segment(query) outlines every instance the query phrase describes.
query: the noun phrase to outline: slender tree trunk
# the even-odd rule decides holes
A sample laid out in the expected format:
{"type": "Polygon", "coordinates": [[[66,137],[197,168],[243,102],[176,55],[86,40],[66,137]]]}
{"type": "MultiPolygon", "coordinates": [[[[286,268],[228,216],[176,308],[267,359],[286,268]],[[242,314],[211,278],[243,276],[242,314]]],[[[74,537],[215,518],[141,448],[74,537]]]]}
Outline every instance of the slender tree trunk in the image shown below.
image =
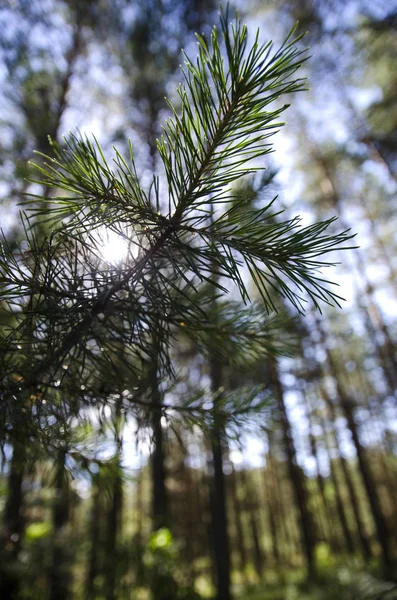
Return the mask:
{"type": "MultiPolygon", "coordinates": [[[[381,367],[392,393],[396,393],[397,383],[397,365],[396,350],[391,336],[389,330],[384,321],[374,295],[374,290],[366,274],[366,266],[359,250],[350,256],[354,270],[364,282],[365,292],[368,306],[363,306],[359,299],[358,303],[367,314],[365,320],[371,337],[371,341],[375,344],[378,352],[381,358],[381,367]],[[384,341],[379,344],[378,337],[378,332],[381,332],[384,341]]],[[[349,229],[349,224],[344,219],[342,215],[341,199],[337,187],[332,169],[327,161],[317,146],[311,141],[309,141],[304,131],[303,131],[311,155],[316,165],[321,169],[323,181],[327,182],[327,188],[328,192],[323,194],[325,198],[339,213],[339,221],[344,229],[349,229]]]]}
{"type": "Polygon", "coordinates": [[[105,560],[106,565],[105,580],[105,596],[106,600],[116,600],[117,596],[116,590],[117,586],[117,570],[118,559],[117,561],[118,542],[121,524],[122,492],[122,482],[120,472],[120,462],[116,459],[111,467],[113,472],[109,475],[112,479],[112,488],[109,507],[107,514],[105,560]]]}
{"type": "Polygon", "coordinates": [[[369,560],[373,555],[369,539],[366,533],[366,528],[361,513],[359,503],[352,479],[347,460],[340,454],[340,463],[348,491],[350,503],[351,505],[357,526],[357,531],[359,536],[363,557],[365,560],[369,560]]]}
{"type": "Polygon", "coordinates": [[[324,537],[329,539],[333,547],[338,546],[337,540],[334,529],[332,526],[333,516],[331,507],[326,496],[324,479],[321,473],[320,464],[318,453],[318,444],[313,432],[313,425],[310,405],[308,408],[307,415],[309,423],[309,439],[312,455],[314,457],[316,464],[316,480],[322,507],[322,511],[324,519],[323,524],[324,537]]]}
{"type": "Polygon", "coordinates": [[[261,579],[263,575],[264,559],[262,549],[260,543],[258,532],[258,524],[257,520],[254,515],[251,509],[250,520],[251,535],[253,542],[254,561],[255,569],[259,579],[261,579]]]}
{"type": "Polygon", "coordinates": [[[377,303],[374,301],[374,288],[365,275],[365,265],[363,260],[359,258],[358,262],[361,275],[364,280],[365,292],[368,299],[368,308],[366,308],[371,325],[375,335],[374,339],[377,350],[381,359],[381,367],[384,372],[387,381],[392,393],[395,393],[397,388],[397,368],[396,349],[388,328],[384,321],[377,303]],[[378,332],[380,332],[383,339],[383,343],[378,342],[378,332]]]}
{"type": "Polygon", "coordinates": [[[121,399],[116,403],[114,424],[115,432],[116,454],[110,466],[110,471],[109,475],[111,483],[111,490],[109,506],[107,514],[106,533],[106,549],[105,562],[106,566],[105,581],[105,600],[117,600],[118,547],[121,527],[122,507],[123,493],[122,486],[121,463],[121,425],[120,421],[121,417],[121,399]]]}
{"type": "Polygon", "coordinates": [[[101,518],[101,501],[100,478],[99,473],[92,477],[91,514],[90,523],[89,527],[90,531],[90,547],[88,561],[88,567],[86,579],[86,596],[87,600],[94,600],[98,597],[98,593],[96,580],[100,572],[99,550],[100,544],[101,518]]]}
{"type": "Polygon", "coordinates": [[[388,329],[383,322],[383,319],[379,309],[374,299],[374,292],[373,288],[365,276],[365,268],[364,261],[357,259],[358,269],[353,263],[353,269],[356,274],[356,279],[360,276],[364,281],[364,296],[356,282],[354,286],[357,306],[362,313],[364,322],[368,337],[373,345],[375,351],[378,356],[378,361],[391,394],[394,394],[397,386],[397,365],[395,357],[395,348],[390,336],[388,329]]]}
{"type": "Polygon", "coordinates": [[[347,106],[350,112],[351,118],[356,125],[357,129],[360,134],[359,138],[361,143],[364,143],[367,148],[369,157],[378,162],[384,165],[390,177],[397,182],[397,173],[392,163],[384,152],[382,146],[374,139],[371,136],[364,119],[360,116],[350,98],[346,83],[335,65],[334,71],[339,80],[337,87],[337,89],[342,98],[342,100],[347,106]]]}
{"type": "Polygon", "coordinates": [[[152,487],[152,526],[154,531],[169,526],[168,511],[168,502],[166,486],[165,452],[164,443],[164,435],[163,428],[161,423],[162,413],[161,409],[162,399],[159,387],[157,361],[154,361],[151,371],[151,401],[154,407],[152,411],[153,449],[151,457],[152,487]]]}
{"type": "Polygon", "coordinates": [[[269,477],[271,473],[269,468],[264,470],[264,485],[266,502],[268,513],[272,545],[272,554],[274,559],[276,563],[279,563],[280,559],[279,541],[278,537],[277,526],[275,515],[274,506],[274,499],[272,495],[272,491],[270,485],[269,477]]]}
{"type": "Polygon", "coordinates": [[[234,513],[234,519],[236,530],[236,545],[239,558],[240,571],[244,574],[247,564],[247,553],[244,535],[244,529],[242,519],[243,515],[241,502],[239,496],[239,489],[237,477],[237,474],[231,461],[232,469],[231,478],[230,476],[232,498],[234,513]]]}
{"type": "Polygon", "coordinates": [[[302,543],[306,559],[308,576],[309,579],[315,579],[316,575],[315,556],[316,536],[314,530],[314,524],[308,506],[308,500],[303,478],[303,474],[297,463],[296,454],[290,423],[288,417],[284,400],[283,390],[280,381],[276,362],[272,359],[271,364],[271,382],[273,385],[280,412],[283,436],[287,454],[289,474],[293,488],[296,502],[299,510],[302,543]]]}
{"type": "Polygon", "coordinates": [[[9,600],[15,600],[19,597],[20,581],[18,570],[18,561],[24,529],[24,521],[22,512],[23,502],[23,494],[22,487],[25,469],[26,469],[26,454],[25,445],[16,437],[14,440],[13,452],[10,467],[10,471],[8,479],[8,489],[6,503],[3,518],[3,522],[2,533],[0,541],[1,545],[0,552],[0,597],[9,600]]]}
{"type": "Polygon", "coordinates": [[[392,552],[391,548],[392,542],[392,535],[388,527],[382,511],[376,487],[365,456],[364,450],[361,444],[353,414],[352,404],[346,397],[342,404],[343,411],[347,421],[348,427],[352,435],[353,442],[356,449],[361,474],[371,508],[376,527],[378,541],[381,547],[383,559],[386,568],[390,569],[392,565],[392,552]]]}
{"type": "Polygon", "coordinates": [[[57,140],[63,115],[67,106],[67,99],[76,63],[82,51],[83,47],[82,26],[81,22],[77,22],[73,36],[72,44],[66,56],[67,68],[61,84],[61,89],[58,101],[58,105],[54,129],[50,134],[53,140],[57,140]]]}
{"type": "Polygon", "coordinates": [[[196,577],[196,560],[200,555],[198,549],[200,545],[197,533],[197,526],[196,515],[201,514],[201,510],[200,499],[197,494],[197,489],[194,484],[195,483],[191,468],[187,468],[185,462],[185,456],[183,456],[182,465],[183,480],[185,481],[185,488],[183,494],[183,508],[187,499],[189,510],[185,510],[184,529],[184,538],[187,542],[184,548],[184,561],[187,566],[187,574],[188,584],[193,590],[196,577]]]}
{"type": "MultiPolygon", "coordinates": [[[[361,513],[359,502],[346,459],[341,453],[340,446],[335,430],[332,431],[334,436],[336,447],[337,445],[342,470],[347,488],[350,502],[354,515],[363,555],[364,559],[366,560],[370,559],[373,555],[370,543],[366,531],[365,525],[361,513]]],[[[334,423],[336,419],[335,410],[331,400],[321,385],[321,396],[325,401],[330,412],[331,419],[334,423]]],[[[329,443],[327,435],[325,422],[323,421],[322,425],[329,456],[329,443]]]]}
{"type": "Polygon", "coordinates": [[[65,534],[65,530],[68,523],[69,515],[69,489],[68,474],[65,463],[66,455],[66,450],[60,450],[59,453],[56,467],[55,488],[55,497],[53,509],[53,549],[52,562],[49,577],[50,589],[49,596],[49,600],[68,600],[70,591],[71,577],[69,561],[69,550],[65,534]]]}
{"type": "MultiPolygon", "coordinates": [[[[338,438],[334,428],[332,429],[335,446],[338,450],[342,471],[349,496],[350,504],[352,508],[362,551],[364,559],[367,560],[372,556],[372,552],[369,540],[366,534],[363,520],[361,516],[360,507],[347,462],[340,450],[340,446],[338,438]]],[[[348,526],[348,522],[344,515],[344,505],[340,495],[338,479],[335,467],[331,456],[329,438],[325,419],[321,417],[320,420],[329,461],[334,490],[336,495],[337,510],[346,542],[349,550],[353,552],[354,542],[350,535],[350,530],[348,526]]],[[[322,385],[320,385],[320,394],[327,407],[331,421],[335,423],[337,416],[332,401],[322,385]]]]}
{"type": "Polygon", "coordinates": [[[379,476],[380,476],[384,491],[381,495],[384,499],[389,513],[394,525],[396,524],[397,508],[397,489],[396,482],[387,464],[385,455],[381,450],[377,457],[377,467],[379,467],[379,476]]]}
{"type": "MultiPolygon", "coordinates": [[[[335,460],[331,456],[330,447],[325,423],[323,421],[323,428],[326,446],[330,462],[330,472],[333,488],[334,488],[336,505],[338,515],[341,525],[347,549],[349,553],[353,554],[355,550],[355,545],[349,526],[344,507],[344,503],[342,497],[338,477],[335,466],[335,460]]],[[[340,460],[344,461],[343,456],[340,460]]]]}
{"type": "Polygon", "coordinates": [[[143,559],[144,547],[144,533],[143,524],[145,515],[144,506],[143,483],[143,472],[141,467],[138,474],[136,482],[136,509],[135,520],[137,527],[133,542],[134,546],[134,566],[136,577],[136,583],[138,587],[144,582],[144,563],[143,559]]]}
{"type": "Polygon", "coordinates": [[[360,440],[356,424],[354,419],[353,406],[353,401],[345,392],[339,380],[336,366],[332,355],[326,344],[324,331],[317,320],[317,326],[326,353],[329,370],[332,377],[335,383],[341,407],[351,433],[354,446],[356,450],[360,471],[371,509],[376,528],[378,541],[381,547],[383,560],[385,566],[387,570],[391,569],[392,563],[392,538],[381,508],[381,504],[378,495],[375,482],[366,459],[365,453],[360,440]]]}
{"type": "MultiPolygon", "coordinates": [[[[279,549],[281,549],[280,540],[284,539],[283,552],[283,561],[289,560],[290,555],[296,553],[297,543],[300,545],[300,526],[298,529],[297,536],[293,526],[296,526],[296,521],[294,517],[291,518],[291,512],[285,501],[285,495],[283,491],[279,473],[278,465],[273,455],[273,449],[274,443],[272,434],[269,434],[269,453],[268,457],[269,465],[269,484],[271,483],[273,502],[273,512],[275,520],[279,549]]],[[[287,484],[291,485],[290,477],[287,484]]]]}
{"type": "Polygon", "coordinates": [[[210,483],[211,534],[212,545],[215,564],[217,591],[216,600],[231,600],[230,581],[230,555],[229,544],[225,478],[223,470],[223,445],[222,441],[223,431],[223,423],[219,423],[219,418],[216,413],[216,405],[219,392],[221,385],[221,365],[219,361],[214,358],[210,360],[211,386],[214,397],[215,411],[213,428],[211,433],[212,467],[213,474],[210,483]]]}
{"type": "Polygon", "coordinates": [[[340,455],[340,462],[349,494],[350,502],[354,513],[364,559],[369,560],[373,555],[369,540],[366,533],[366,529],[361,514],[359,506],[359,502],[357,497],[347,461],[344,457],[340,455]]]}
{"type": "Polygon", "coordinates": [[[260,543],[258,532],[259,528],[257,519],[258,513],[258,503],[257,503],[255,490],[251,486],[245,470],[241,470],[241,475],[244,491],[244,507],[245,511],[248,516],[252,542],[253,560],[256,572],[259,578],[261,578],[263,574],[264,561],[263,552],[260,543]]]}

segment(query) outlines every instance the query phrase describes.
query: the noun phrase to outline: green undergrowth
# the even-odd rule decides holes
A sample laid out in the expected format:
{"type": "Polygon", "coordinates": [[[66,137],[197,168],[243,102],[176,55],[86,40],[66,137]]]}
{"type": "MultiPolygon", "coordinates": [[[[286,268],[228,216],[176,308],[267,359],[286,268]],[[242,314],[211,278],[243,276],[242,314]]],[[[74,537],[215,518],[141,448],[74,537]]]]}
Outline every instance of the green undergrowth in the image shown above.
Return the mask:
{"type": "Polygon", "coordinates": [[[368,572],[355,572],[347,568],[342,567],[315,583],[305,583],[299,572],[290,574],[288,581],[284,580],[267,582],[263,583],[254,589],[235,593],[236,600],[397,600],[397,584],[382,580],[372,575],[368,572]]]}

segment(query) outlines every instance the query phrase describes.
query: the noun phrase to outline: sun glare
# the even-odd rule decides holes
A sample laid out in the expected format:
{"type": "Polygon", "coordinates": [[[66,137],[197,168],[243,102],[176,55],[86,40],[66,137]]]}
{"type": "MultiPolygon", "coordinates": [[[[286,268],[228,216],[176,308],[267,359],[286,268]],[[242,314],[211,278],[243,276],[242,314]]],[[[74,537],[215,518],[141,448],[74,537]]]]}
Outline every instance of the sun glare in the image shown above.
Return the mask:
{"type": "Polygon", "coordinates": [[[102,256],[104,261],[112,265],[117,265],[125,261],[129,258],[135,259],[138,255],[139,251],[139,246],[133,241],[133,237],[125,234],[122,235],[115,231],[104,227],[99,233],[98,247],[102,256]]]}

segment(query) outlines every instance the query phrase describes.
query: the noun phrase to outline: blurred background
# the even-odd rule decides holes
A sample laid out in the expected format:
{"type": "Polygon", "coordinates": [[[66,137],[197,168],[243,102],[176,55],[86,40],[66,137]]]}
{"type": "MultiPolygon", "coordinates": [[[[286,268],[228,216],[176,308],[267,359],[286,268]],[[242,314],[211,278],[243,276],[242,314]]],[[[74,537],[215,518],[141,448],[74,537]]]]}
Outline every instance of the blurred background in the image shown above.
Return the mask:
{"type": "MultiPolygon", "coordinates": [[[[213,469],[210,444],[202,427],[175,416],[150,425],[117,413],[118,387],[103,390],[103,402],[82,422],[74,418],[68,423],[69,443],[57,452],[24,439],[23,450],[9,442],[7,430],[1,431],[0,507],[2,515],[0,598],[52,599],[170,599],[219,598],[266,599],[397,598],[392,581],[397,572],[397,253],[397,93],[397,2],[357,0],[249,1],[236,5],[253,33],[259,26],[261,38],[281,42],[297,20],[312,55],[304,67],[310,89],[292,98],[284,129],[276,135],[265,178],[250,181],[246,190],[257,207],[276,195],[288,216],[299,214],[305,224],[339,215],[338,227],[356,232],[358,249],[331,258],[340,263],[328,276],[340,284],[341,308],[324,307],[322,314],[308,306],[305,316],[297,315],[286,335],[299,339],[294,356],[267,363],[260,375],[271,393],[270,409],[247,427],[235,424],[222,444],[223,473],[213,469]],[[211,488],[224,485],[225,507],[213,506],[211,488]],[[219,589],[222,572],[227,586],[219,589]]],[[[10,240],[23,236],[17,216],[26,193],[44,193],[29,164],[35,150],[50,155],[49,135],[60,143],[69,130],[95,135],[107,153],[114,144],[126,156],[130,137],[143,182],[159,167],[155,143],[168,112],[164,96],[175,99],[183,48],[192,57],[196,52],[195,31],[207,36],[218,19],[218,3],[208,0],[6,0],[0,6],[0,225],[10,240]]],[[[178,394],[194,393],[209,381],[210,368],[198,350],[182,343],[175,351],[180,368],[191,373],[170,392],[169,402],[178,404],[178,394]]],[[[118,261],[123,252],[114,239],[103,245],[106,260],[118,261]]],[[[224,376],[250,386],[259,374],[231,371],[224,376]]]]}

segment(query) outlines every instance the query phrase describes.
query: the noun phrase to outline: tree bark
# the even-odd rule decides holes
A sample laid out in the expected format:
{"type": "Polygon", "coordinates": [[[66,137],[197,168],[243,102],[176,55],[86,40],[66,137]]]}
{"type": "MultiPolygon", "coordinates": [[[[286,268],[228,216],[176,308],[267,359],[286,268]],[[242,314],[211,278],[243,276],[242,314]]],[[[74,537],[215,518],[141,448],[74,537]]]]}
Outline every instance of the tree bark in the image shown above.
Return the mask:
{"type": "Polygon", "coordinates": [[[251,533],[253,557],[253,560],[256,572],[259,578],[261,578],[263,574],[264,561],[263,552],[260,543],[258,532],[257,518],[258,512],[258,504],[256,500],[256,495],[255,490],[252,489],[246,473],[243,469],[241,474],[244,490],[244,507],[249,519],[249,524],[251,533]]]}
{"type": "Polygon", "coordinates": [[[304,484],[302,472],[297,463],[296,453],[291,428],[284,401],[283,389],[280,381],[276,362],[272,359],[271,364],[271,379],[280,412],[283,435],[288,461],[289,474],[293,488],[296,502],[299,510],[300,522],[301,538],[307,565],[307,574],[310,581],[316,578],[315,552],[316,538],[313,521],[308,506],[307,492],[304,484]]]}
{"type": "Polygon", "coordinates": [[[117,584],[117,560],[118,542],[121,524],[122,492],[122,482],[120,472],[120,462],[115,460],[111,468],[115,470],[110,475],[112,479],[112,488],[110,501],[110,505],[107,512],[106,551],[105,561],[106,565],[105,580],[105,596],[106,600],[116,600],[117,596],[116,590],[117,584]]]}
{"type": "Polygon", "coordinates": [[[166,476],[165,459],[164,436],[163,428],[161,422],[162,413],[161,409],[162,397],[159,389],[158,370],[157,360],[152,366],[150,378],[151,392],[151,401],[154,407],[152,411],[153,449],[151,457],[152,487],[152,526],[154,531],[169,526],[168,511],[168,502],[166,486],[166,476]]]}
{"type": "Polygon", "coordinates": [[[236,543],[239,559],[240,570],[244,575],[247,564],[247,550],[244,535],[244,531],[242,519],[243,514],[242,511],[242,507],[239,495],[239,489],[237,477],[237,474],[231,461],[232,467],[232,471],[230,479],[231,483],[232,500],[234,511],[234,519],[236,530],[236,543]]]}
{"type": "Polygon", "coordinates": [[[360,440],[357,427],[354,419],[353,406],[353,401],[345,392],[341,385],[336,366],[332,355],[325,341],[325,333],[317,320],[317,327],[321,337],[326,354],[329,371],[334,381],[343,413],[352,436],[353,443],[356,450],[360,472],[368,498],[376,528],[378,541],[381,547],[383,562],[387,572],[392,569],[392,540],[391,533],[388,527],[382,511],[375,483],[366,459],[365,453],[360,440]]]}
{"type": "MultiPolygon", "coordinates": [[[[334,429],[333,431],[335,442],[338,449],[341,466],[348,492],[351,506],[352,507],[356,523],[362,551],[364,559],[367,560],[371,558],[373,554],[369,540],[367,536],[363,518],[362,517],[359,502],[346,459],[341,453],[338,439],[334,429]]],[[[336,418],[335,409],[331,400],[323,387],[321,385],[320,390],[321,396],[324,400],[329,410],[332,422],[335,422],[336,418]]],[[[322,426],[324,433],[329,455],[329,443],[327,437],[325,421],[323,421],[322,426]]],[[[331,463],[331,456],[330,458],[330,465],[331,463]]]]}
{"type": "Polygon", "coordinates": [[[229,544],[225,478],[223,470],[223,445],[222,441],[223,431],[223,424],[216,412],[217,399],[221,385],[221,363],[213,357],[210,362],[211,386],[215,404],[214,421],[211,436],[211,446],[212,456],[211,465],[213,472],[210,483],[211,534],[212,544],[216,575],[216,600],[231,600],[230,579],[230,555],[229,544]]]}
{"type": "Polygon", "coordinates": [[[0,554],[0,598],[15,600],[19,597],[20,584],[20,580],[17,567],[24,529],[24,521],[22,512],[23,502],[23,494],[22,487],[25,469],[26,469],[26,456],[25,445],[15,436],[8,480],[8,490],[3,519],[0,554]]]}
{"type": "Polygon", "coordinates": [[[264,481],[265,495],[269,520],[271,537],[272,545],[272,554],[275,561],[277,564],[280,560],[280,555],[279,544],[276,519],[274,512],[274,500],[273,496],[271,492],[269,477],[270,477],[270,469],[268,468],[264,470],[264,481]]]}
{"type": "Polygon", "coordinates": [[[121,435],[120,431],[121,407],[121,400],[118,400],[115,409],[115,416],[114,420],[116,451],[114,458],[110,466],[111,493],[109,506],[107,514],[106,533],[106,549],[105,562],[106,566],[105,581],[105,600],[116,600],[117,596],[118,548],[121,527],[122,505],[123,494],[121,468],[121,435]]]}
{"type": "MultiPolygon", "coordinates": [[[[347,549],[352,555],[355,550],[355,546],[348,522],[345,512],[338,478],[335,466],[335,461],[332,459],[325,426],[323,422],[323,427],[326,447],[328,452],[330,463],[330,473],[335,495],[337,511],[342,528],[347,549]]],[[[342,456],[341,459],[344,463],[344,459],[342,456]]]]}
{"type": "Polygon", "coordinates": [[[98,596],[98,592],[96,582],[98,576],[100,572],[99,555],[98,551],[100,543],[101,519],[101,501],[100,478],[98,473],[92,477],[91,513],[90,524],[90,547],[88,561],[88,568],[86,578],[86,596],[87,600],[95,600],[98,596]]]}
{"type": "Polygon", "coordinates": [[[58,455],[55,480],[55,497],[53,509],[53,549],[52,562],[49,577],[50,589],[49,596],[49,600],[68,600],[70,591],[71,575],[69,567],[69,561],[67,541],[65,538],[65,530],[68,523],[69,515],[69,492],[68,475],[65,462],[66,458],[66,451],[61,449],[58,455]]]}

